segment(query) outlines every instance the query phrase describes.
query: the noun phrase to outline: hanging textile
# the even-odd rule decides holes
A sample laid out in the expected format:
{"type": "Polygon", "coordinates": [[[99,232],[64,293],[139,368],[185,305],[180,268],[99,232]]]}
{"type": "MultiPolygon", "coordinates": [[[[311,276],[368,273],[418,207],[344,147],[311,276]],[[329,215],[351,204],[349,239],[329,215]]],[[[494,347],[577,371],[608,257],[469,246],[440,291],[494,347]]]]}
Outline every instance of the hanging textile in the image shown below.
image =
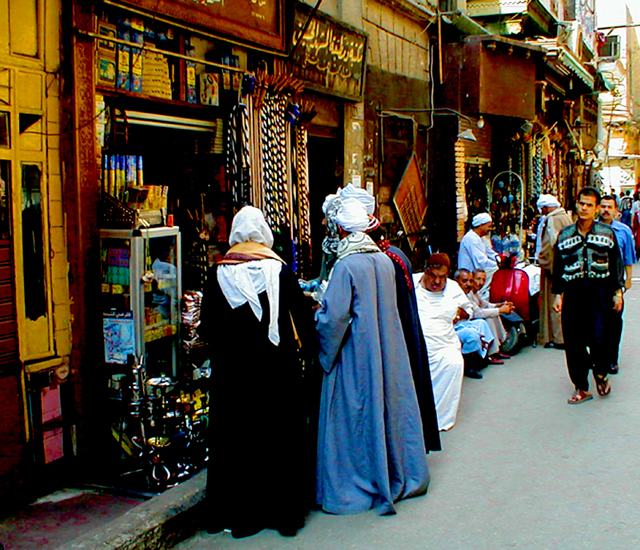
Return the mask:
{"type": "Polygon", "coordinates": [[[541,141],[537,139],[536,144],[536,149],[534,158],[533,163],[533,173],[534,195],[539,196],[542,194],[543,175],[542,161],[543,163],[542,145],[541,141]]]}
{"type": "Polygon", "coordinates": [[[310,222],[307,153],[307,133],[304,127],[318,114],[312,104],[305,107],[301,112],[300,105],[293,98],[302,91],[304,84],[292,76],[292,72],[284,65],[276,62],[273,74],[269,74],[266,66],[257,70],[255,75],[246,74],[243,80],[243,103],[234,107],[229,123],[227,170],[235,211],[244,204],[251,204],[261,209],[274,234],[274,248],[295,272],[310,272],[310,222]]]}
{"type": "Polygon", "coordinates": [[[239,103],[232,108],[228,131],[227,148],[227,175],[232,195],[233,204],[236,209],[251,203],[251,156],[249,146],[250,142],[248,109],[245,104],[239,103]]]}

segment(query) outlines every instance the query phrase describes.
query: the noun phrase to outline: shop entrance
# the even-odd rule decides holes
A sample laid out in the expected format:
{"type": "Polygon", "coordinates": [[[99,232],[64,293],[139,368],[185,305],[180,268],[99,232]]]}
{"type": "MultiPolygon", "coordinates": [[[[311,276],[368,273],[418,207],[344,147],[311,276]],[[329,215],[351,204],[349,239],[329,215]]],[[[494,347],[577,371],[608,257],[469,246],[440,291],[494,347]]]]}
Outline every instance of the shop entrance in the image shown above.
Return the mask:
{"type": "Polygon", "coordinates": [[[324,215],[322,211],[322,206],[325,198],[328,194],[335,193],[343,184],[343,169],[342,144],[337,133],[323,132],[322,136],[312,134],[311,128],[308,143],[309,188],[312,247],[312,276],[318,276],[322,259],[322,241],[325,235],[325,231],[323,223],[324,215]]]}

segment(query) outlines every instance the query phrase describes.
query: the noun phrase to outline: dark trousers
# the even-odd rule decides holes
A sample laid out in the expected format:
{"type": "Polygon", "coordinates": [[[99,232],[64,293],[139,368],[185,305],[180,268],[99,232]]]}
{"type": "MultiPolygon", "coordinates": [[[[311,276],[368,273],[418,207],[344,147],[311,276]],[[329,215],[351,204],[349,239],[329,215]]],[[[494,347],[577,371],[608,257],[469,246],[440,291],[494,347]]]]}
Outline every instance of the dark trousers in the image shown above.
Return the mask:
{"type": "Polygon", "coordinates": [[[562,327],[564,336],[567,367],[570,378],[576,389],[588,392],[589,386],[588,374],[591,369],[595,374],[606,375],[609,371],[609,367],[611,363],[611,348],[609,326],[611,322],[613,307],[613,296],[603,288],[590,284],[566,291],[564,295],[562,314],[562,327]]]}

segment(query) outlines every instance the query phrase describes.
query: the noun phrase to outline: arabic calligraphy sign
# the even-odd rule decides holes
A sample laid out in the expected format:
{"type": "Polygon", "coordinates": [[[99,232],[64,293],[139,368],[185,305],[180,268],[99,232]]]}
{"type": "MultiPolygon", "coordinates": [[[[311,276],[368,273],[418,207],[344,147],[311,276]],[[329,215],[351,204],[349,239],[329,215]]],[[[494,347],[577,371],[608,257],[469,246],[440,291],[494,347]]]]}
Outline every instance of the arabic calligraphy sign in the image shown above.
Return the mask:
{"type": "Polygon", "coordinates": [[[297,4],[294,17],[293,34],[293,44],[300,42],[294,57],[294,74],[309,83],[309,87],[351,99],[362,99],[363,87],[367,36],[364,32],[337,22],[323,14],[315,13],[300,41],[301,36],[311,11],[310,7],[304,4],[297,4]]]}
{"type": "Polygon", "coordinates": [[[167,16],[181,22],[190,24],[196,27],[209,29],[281,51],[285,50],[286,45],[284,29],[284,0],[121,0],[123,3],[139,7],[147,10],[151,13],[167,16]]]}
{"type": "Polygon", "coordinates": [[[425,195],[425,189],[415,153],[411,158],[394,196],[393,201],[410,244],[413,250],[418,239],[418,235],[427,210],[427,205],[425,195]]]}

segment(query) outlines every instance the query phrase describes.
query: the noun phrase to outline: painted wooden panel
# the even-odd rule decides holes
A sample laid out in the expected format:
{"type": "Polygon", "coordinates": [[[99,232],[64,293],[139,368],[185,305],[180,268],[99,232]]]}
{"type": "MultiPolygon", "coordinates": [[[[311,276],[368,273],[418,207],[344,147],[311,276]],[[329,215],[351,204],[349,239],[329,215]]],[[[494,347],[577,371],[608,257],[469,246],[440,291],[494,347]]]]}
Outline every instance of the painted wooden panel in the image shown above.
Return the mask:
{"type": "Polygon", "coordinates": [[[31,57],[38,57],[39,53],[39,0],[9,0],[10,44],[10,52],[15,55],[21,55],[31,57]]]}
{"type": "Polygon", "coordinates": [[[428,33],[423,31],[426,23],[416,21],[384,4],[371,0],[367,4],[363,24],[365,31],[369,34],[368,53],[367,63],[375,66],[385,71],[423,80],[428,80],[428,54],[429,48],[428,33]]]}

